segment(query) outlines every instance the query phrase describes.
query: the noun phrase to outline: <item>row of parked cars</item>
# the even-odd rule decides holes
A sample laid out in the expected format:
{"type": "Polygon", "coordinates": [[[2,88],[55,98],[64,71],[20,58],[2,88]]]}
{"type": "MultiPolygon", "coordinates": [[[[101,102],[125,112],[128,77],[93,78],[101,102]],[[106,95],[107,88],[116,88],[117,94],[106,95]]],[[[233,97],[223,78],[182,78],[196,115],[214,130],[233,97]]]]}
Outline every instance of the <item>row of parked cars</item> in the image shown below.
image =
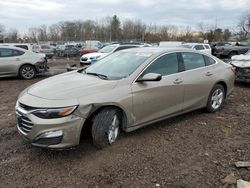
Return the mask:
{"type": "MultiPolygon", "coordinates": [[[[29,79],[33,78],[37,74],[42,73],[47,71],[47,58],[49,58],[56,54],[59,56],[65,56],[66,54],[69,56],[78,55],[81,48],[74,45],[63,45],[52,48],[47,45],[41,45],[39,49],[38,49],[37,45],[25,44],[17,44],[12,43],[8,44],[0,44],[3,48],[0,49],[0,57],[1,64],[0,77],[7,76],[19,76],[25,79],[29,79]],[[17,47],[13,49],[7,47],[17,47]],[[27,54],[25,50],[28,50],[27,54]]],[[[212,54],[218,57],[226,56],[227,55],[222,55],[222,51],[225,54],[230,54],[231,59],[230,63],[236,68],[236,75],[239,80],[244,81],[250,81],[249,69],[250,67],[249,63],[250,59],[249,54],[249,47],[246,45],[233,45],[229,43],[219,43],[213,44],[212,49],[209,44],[199,43],[192,43],[170,42],[162,42],[158,47],[172,47],[179,47],[192,49],[200,51],[208,54],[212,54]]],[[[148,44],[132,43],[127,43],[123,44],[115,43],[116,44],[107,45],[99,50],[98,51],[95,49],[85,50],[84,54],[80,57],[80,65],[83,66],[93,64],[99,60],[116,52],[130,48],[147,47],[152,46],[148,44]]],[[[77,67],[68,67],[68,70],[73,70],[77,69],[77,67]]]]}

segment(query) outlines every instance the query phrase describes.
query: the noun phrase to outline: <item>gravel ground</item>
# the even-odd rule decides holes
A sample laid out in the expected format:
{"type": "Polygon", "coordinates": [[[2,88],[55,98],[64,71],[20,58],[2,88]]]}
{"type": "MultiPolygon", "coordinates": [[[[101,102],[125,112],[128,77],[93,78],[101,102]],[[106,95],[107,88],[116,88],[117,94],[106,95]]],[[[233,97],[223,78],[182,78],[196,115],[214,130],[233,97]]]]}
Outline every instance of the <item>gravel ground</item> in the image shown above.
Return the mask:
{"type": "Polygon", "coordinates": [[[52,67],[49,74],[29,81],[20,80],[16,78],[6,78],[0,80],[0,181],[0,187],[124,187],[161,187],[178,188],[235,187],[235,185],[228,186],[220,181],[232,172],[236,178],[250,181],[250,172],[248,168],[237,169],[233,163],[240,160],[250,160],[250,84],[236,83],[234,92],[226,101],[222,110],[216,113],[210,114],[200,110],[161,122],[130,133],[123,133],[115,144],[102,150],[95,149],[89,138],[83,139],[79,146],[70,150],[60,151],[45,150],[32,147],[21,139],[16,130],[14,107],[18,95],[24,88],[45,78],[49,75],[64,72],[66,63],[74,64],[74,60],[50,60],[49,65],[52,67]]]}

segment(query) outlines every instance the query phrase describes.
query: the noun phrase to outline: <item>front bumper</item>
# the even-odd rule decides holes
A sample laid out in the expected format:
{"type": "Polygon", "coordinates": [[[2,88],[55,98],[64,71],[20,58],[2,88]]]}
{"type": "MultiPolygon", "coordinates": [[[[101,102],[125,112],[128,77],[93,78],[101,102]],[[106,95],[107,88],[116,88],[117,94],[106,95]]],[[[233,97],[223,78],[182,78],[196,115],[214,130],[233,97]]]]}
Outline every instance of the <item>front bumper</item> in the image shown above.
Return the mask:
{"type": "Polygon", "coordinates": [[[45,58],[43,61],[39,62],[36,63],[35,66],[37,73],[44,73],[48,71],[47,59],[45,58]]]}
{"type": "Polygon", "coordinates": [[[66,117],[54,119],[42,119],[34,115],[27,110],[19,106],[16,107],[17,123],[17,129],[19,133],[25,140],[29,142],[34,146],[45,148],[58,149],[67,148],[75,146],[79,144],[81,133],[82,127],[85,121],[85,119],[74,114],[70,115],[66,117]]]}
{"type": "Polygon", "coordinates": [[[245,82],[249,82],[250,84],[250,67],[242,68],[236,67],[236,80],[238,81],[245,82]]]}

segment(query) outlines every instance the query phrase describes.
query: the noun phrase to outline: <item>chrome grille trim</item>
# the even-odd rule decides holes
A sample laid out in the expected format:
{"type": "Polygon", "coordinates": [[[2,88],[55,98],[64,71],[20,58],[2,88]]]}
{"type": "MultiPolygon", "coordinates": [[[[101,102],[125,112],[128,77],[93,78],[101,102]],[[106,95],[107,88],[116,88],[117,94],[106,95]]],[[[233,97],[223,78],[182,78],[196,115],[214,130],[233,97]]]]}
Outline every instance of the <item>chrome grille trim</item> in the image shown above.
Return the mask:
{"type": "Polygon", "coordinates": [[[27,114],[30,112],[28,111],[27,110],[22,108],[21,106],[17,106],[16,108],[17,124],[18,129],[20,130],[22,134],[27,135],[32,129],[34,124],[33,123],[27,116],[27,114]]]}

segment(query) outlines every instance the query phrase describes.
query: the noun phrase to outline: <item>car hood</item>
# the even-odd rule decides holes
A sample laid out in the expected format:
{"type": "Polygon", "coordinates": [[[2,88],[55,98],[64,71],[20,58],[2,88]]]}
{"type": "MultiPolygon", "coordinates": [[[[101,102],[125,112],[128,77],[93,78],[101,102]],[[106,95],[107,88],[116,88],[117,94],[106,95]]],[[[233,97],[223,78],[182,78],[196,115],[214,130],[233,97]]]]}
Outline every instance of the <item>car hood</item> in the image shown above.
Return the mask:
{"type": "Polygon", "coordinates": [[[103,80],[98,77],[92,75],[88,75],[81,73],[76,72],[78,71],[71,71],[73,72],[66,73],[49,78],[39,82],[30,87],[27,91],[28,94],[38,97],[51,100],[76,99],[86,96],[94,94],[100,92],[105,92],[105,90],[109,90],[114,88],[117,82],[116,80],[103,80]]]}
{"type": "Polygon", "coordinates": [[[246,67],[250,67],[250,55],[234,55],[236,56],[232,56],[231,63],[233,65],[237,67],[245,68],[246,67]]]}

